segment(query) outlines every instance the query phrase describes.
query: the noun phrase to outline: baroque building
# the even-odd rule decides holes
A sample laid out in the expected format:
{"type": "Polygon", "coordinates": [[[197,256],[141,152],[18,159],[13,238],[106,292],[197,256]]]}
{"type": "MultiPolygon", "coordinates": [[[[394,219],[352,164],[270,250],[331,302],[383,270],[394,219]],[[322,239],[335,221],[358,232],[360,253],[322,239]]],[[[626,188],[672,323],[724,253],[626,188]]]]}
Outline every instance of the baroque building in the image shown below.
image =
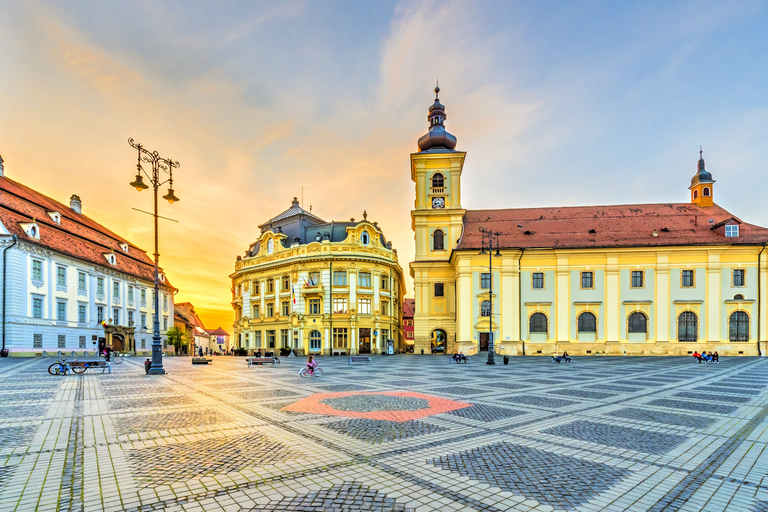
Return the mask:
{"type": "Polygon", "coordinates": [[[375,354],[384,352],[390,339],[395,353],[404,350],[402,332],[402,294],[404,290],[404,277],[395,252],[376,222],[369,222],[365,212],[362,221],[328,222],[301,208],[295,197],[288,209],[260,226],[261,235],[235,263],[235,272],[231,274],[235,320],[232,346],[253,352],[292,349],[301,355],[312,354],[332,355],[375,354]]]}
{"type": "Polygon", "coordinates": [[[497,353],[513,355],[548,355],[556,351],[572,354],[685,355],[697,350],[717,351],[724,355],[765,355],[768,299],[768,229],[744,222],[714,203],[715,182],[701,155],[690,183],[690,202],[684,203],[483,210],[465,210],[461,203],[461,177],[466,153],[455,150],[457,139],[445,130],[446,111],[437,96],[428,113],[429,132],[418,140],[419,151],[411,155],[411,178],[415,184],[415,206],[411,216],[416,245],[415,259],[409,266],[415,282],[414,348],[425,353],[486,351],[492,341],[497,353]],[[484,230],[493,232],[491,256],[483,250],[484,230]]]}
{"type": "MultiPolygon", "coordinates": [[[[108,346],[119,352],[151,352],[153,316],[154,263],[143,250],[83,214],[81,198],[73,194],[67,206],[5,176],[0,158],[0,244],[3,250],[2,285],[3,289],[2,322],[3,347],[13,356],[40,355],[44,352],[54,354],[93,353],[108,346]]],[[[160,327],[165,342],[165,330],[173,326],[175,289],[161,272],[160,279],[160,327]]]]}

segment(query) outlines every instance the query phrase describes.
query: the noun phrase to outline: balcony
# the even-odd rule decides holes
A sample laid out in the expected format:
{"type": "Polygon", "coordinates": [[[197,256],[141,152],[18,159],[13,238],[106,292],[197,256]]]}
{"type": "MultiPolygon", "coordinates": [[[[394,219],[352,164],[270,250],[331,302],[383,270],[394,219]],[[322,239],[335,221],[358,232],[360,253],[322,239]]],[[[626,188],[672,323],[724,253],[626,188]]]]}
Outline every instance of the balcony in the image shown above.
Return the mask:
{"type": "Polygon", "coordinates": [[[431,187],[431,194],[445,194],[445,187],[431,187]]]}

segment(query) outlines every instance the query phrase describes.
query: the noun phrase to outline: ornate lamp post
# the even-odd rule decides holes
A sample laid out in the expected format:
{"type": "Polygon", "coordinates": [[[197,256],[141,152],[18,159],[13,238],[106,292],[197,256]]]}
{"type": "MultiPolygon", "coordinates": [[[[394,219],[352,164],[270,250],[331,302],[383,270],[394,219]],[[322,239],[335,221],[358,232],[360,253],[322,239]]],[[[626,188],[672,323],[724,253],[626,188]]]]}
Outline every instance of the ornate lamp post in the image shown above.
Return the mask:
{"type": "Polygon", "coordinates": [[[168,159],[161,158],[156,150],[151,152],[140,144],[135,144],[133,138],[128,138],[129,145],[138,150],[138,158],[136,180],[129,184],[140,192],[150,187],[143,182],[142,173],[148,178],[154,189],[154,314],[153,322],[154,326],[152,349],[152,361],[148,373],[153,375],[166,374],[162,362],[162,353],[159,318],[159,262],[158,239],[158,188],[164,184],[169,183],[168,193],[162,197],[172,204],[179,200],[174,193],[173,186],[172,169],[180,166],[179,162],[168,159]],[[151,176],[142,168],[142,161],[151,165],[151,176]],[[170,175],[167,180],[161,181],[161,170],[170,175]]]}
{"type": "Polygon", "coordinates": [[[499,236],[501,232],[480,228],[482,235],[481,250],[480,254],[484,256],[487,242],[489,260],[489,301],[490,305],[489,318],[489,327],[488,331],[489,336],[488,355],[486,365],[495,365],[494,352],[493,321],[493,282],[492,261],[493,257],[500,257],[499,246],[499,236]],[[495,256],[493,253],[493,249],[494,241],[496,247],[495,256]]]}

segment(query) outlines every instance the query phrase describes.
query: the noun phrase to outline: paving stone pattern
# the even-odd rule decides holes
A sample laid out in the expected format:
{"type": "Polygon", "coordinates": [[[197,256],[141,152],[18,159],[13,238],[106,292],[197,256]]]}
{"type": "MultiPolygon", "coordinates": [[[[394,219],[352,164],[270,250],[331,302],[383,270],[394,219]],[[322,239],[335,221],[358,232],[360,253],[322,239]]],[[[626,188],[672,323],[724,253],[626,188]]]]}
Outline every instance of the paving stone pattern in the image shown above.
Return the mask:
{"type": "Polygon", "coordinates": [[[553,365],[546,357],[512,357],[509,365],[486,366],[484,354],[468,365],[450,365],[444,356],[399,355],[374,359],[372,366],[348,367],[345,358],[318,358],[326,373],[320,378],[300,379],[303,358],[285,358],[278,367],[248,368],[243,358],[218,357],[208,366],[192,366],[186,356],[165,358],[166,376],[146,376],[142,358],[128,358],[110,373],[55,377],[46,373],[52,358],[0,360],[0,511],[97,511],[366,510],[576,512],[618,511],[768,511],[768,358],[725,358],[720,365],[697,365],[688,357],[578,357],[570,364],[553,365]],[[300,403],[293,412],[281,409],[300,403]]]}

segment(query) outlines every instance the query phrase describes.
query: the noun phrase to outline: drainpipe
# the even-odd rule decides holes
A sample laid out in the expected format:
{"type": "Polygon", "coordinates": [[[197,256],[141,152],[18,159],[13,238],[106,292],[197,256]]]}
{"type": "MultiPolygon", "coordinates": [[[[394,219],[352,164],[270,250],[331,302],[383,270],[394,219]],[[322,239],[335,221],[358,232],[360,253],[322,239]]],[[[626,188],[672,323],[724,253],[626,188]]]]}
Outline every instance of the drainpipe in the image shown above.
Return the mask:
{"type": "Polygon", "coordinates": [[[757,270],[758,286],[757,309],[757,327],[758,331],[757,336],[757,341],[758,355],[761,356],[760,346],[761,324],[761,260],[761,256],[763,252],[768,244],[764,243],[762,248],[758,256],[758,266],[757,270]]]}
{"type": "Polygon", "coordinates": [[[0,352],[0,357],[7,357],[9,352],[6,348],[6,282],[6,274],[7,263],[6,251],[17,244],[17,236],[13,234],[13,240],[12,244],[4,248],[3,253],[3,277],[2,300],[2,349],[0,352]]]}
{"type": "Polygon", "coordinates": [[[522,335],[522,321],[523,323],[522,314],[522,290],[521,267],[521,261],[524,252],[524,248],[521,248],[521,252],[520,256],[518,260],[518,283],[519,287],[518,294],[518,301],[520,309],[519,318],[519,337],[522,343],[522,355],[525,356],[525,344],[522,335]]]}
{"type": "Polygon", "coordinates": [[[329,290],[330,298],[329,296],[330,306],[329,310],[330,334],[330,338],[329,343],[330,347],[330,351],[329,355],[333,357],[333,343],[334,339],[333,326],[333,271],[333,262],[331,259],[330,264],[330,283],[329,290]]]}

